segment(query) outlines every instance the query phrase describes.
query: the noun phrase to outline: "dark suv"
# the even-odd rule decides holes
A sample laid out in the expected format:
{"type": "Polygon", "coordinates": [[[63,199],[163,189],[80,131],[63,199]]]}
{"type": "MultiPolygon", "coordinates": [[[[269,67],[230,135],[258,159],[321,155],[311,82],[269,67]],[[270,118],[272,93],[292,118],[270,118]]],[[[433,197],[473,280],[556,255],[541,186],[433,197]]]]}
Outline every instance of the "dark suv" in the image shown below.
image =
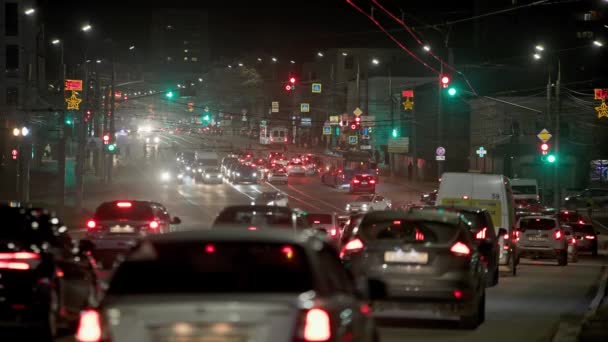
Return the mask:
{"type": "Polygon", "coordinates": [[[496,232],[492,220],[491,215],[487,209],[467,207],[440,207],[421,207],[420,210],[423,210],[455,212],[464,217],[468,224],[469,229],[472,234],[475,243],[479,250],[486,267],[488,273],[486,278],[488,287],[494,286],[498,284],[499,278],[499,263],[500,251],[498,241],[498,235],[507,233],[504,229],[500,232],[496,232]]]}
{"type": "Polygon", "coordinates": [[[67,229],[54,215],[45,210],[2,205],[0,209],[0,215],[3,221],[0,231],[0,320],[0,327],[32,327],[31,331],[38,335],[35,341],[51,341],[56,334],[59,327],[66,328],[72,327],[78,322],[79,312],[85,308],[96,304],[99,288],[93,262],[85,250],[74,245],[72,239],[68,236],[67,229]]]}
{"type": "Polygon", "coordinates": [[[353,176],[350,182],[350,193],[363,192],[371,193],[375,193],[376,185],[376,180],[374,176],[362,174],[358,174],[353,176]]]}

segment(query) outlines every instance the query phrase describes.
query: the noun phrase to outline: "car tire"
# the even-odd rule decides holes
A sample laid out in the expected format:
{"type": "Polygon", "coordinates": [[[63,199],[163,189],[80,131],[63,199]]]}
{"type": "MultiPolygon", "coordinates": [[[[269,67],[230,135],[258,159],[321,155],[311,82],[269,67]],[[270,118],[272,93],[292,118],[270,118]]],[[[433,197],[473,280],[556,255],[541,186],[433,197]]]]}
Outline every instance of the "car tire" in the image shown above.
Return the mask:
{"type": "Polygon", "coordinates": [[[591,255],[594,257],[598,256],[598,246],[596,242],[595,244],[593,244],[591,252],[591,255]]]}
{"type": "Polygon", "coordinates": [[[44,317],[41,317],[41,326],[40,330],[35,333],[38,341],[54,341],[54,337],[58,335],[59,311],[60,304],[59,303],[59,298],[56,287],[54,287],[49,294],[49,302],[44,314],[44,317]]]}
{"type": "Polygon", "coordinates": [[[465,315],[460,318],[459,325],[462,329],[471,330],[475,329],[481,324],[485,321],[485,290],[474,304],[476,307],[474,311],[471,315],[465,315]]]}
{"type": "Polygon", "coordinates": [[[493,287],[497,285],[498,285],[499,281],[499,271],[497,266],[493,273],[492,277],[488,284],[488,287],[493,287]]]}
{"type": "Polygon", "coordinates": [[[558,264],[558,266],[567,266],[568,262],[568,256],[566,251],[561,251],[563,252],[560,252],[557,258],[558,264]]]}
{"type": "Polygon", "coordinates": [[[578,261],[578,252],[575,252],[574,254],[573,252],[570,262],[575,263],[579,262],[578,261]]]}

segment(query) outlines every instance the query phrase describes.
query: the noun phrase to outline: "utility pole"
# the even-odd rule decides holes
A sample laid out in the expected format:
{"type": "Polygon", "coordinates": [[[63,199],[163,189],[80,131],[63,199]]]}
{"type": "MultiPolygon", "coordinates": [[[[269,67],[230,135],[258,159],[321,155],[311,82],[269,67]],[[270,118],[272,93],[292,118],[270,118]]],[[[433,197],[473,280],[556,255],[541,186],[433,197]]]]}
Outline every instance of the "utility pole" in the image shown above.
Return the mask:
{"type": "Polygon", "coordinates": [[[85,55],[83,62],[83,69],[84,73],[83,78],[83,102],[84,106],[81,107],[77,129],[77,138],[78,144],[75,169],[76,179],[76,197],[75,206],[77,211],[81,211],[84,193],[84,165],[86,161],[86,135],[87,125],[85,121],[86,113],[85,109],[88,103],[88,76],[87,59],[85,55]]]}
{"type": "MultiPolygon", "coordinates": [[[[58,177],[59,183],[57,207],[60,215],[64,215],[65,205],[65,185],[66,163],[66,142],[67,138],[66,121],[66,111],[65,107],[61,111],[60,126],[59,135],[60,133],[58,152],[58,177]]],[[[61,76],[60,74],[61,83],[60,87],[62,90],[63,97],[65,97],[66,66],[64,62],[64,50],[63,41],[60,41],[60,54],[61,76]]],[[[65,106],[65,102],[62,101],[62,106],[65,106]]]]}
{"type": "MultiPolygon", "coordinates": [[[[115,61],[114,56],[112,56],[111,69],[111,84],[110,105],[109,120],[109,124],[110,144],[116,144],[115,133],[115,97],[116,93],[115,88],[115,61]]],[[[108,157],[107,164],[107,181],[110,185],[112,181],[112,176],[114,157],[114,153],[107,153],[108,157]]]]}
{"type": "MultiPolygon", "coordinates": [[[[437,114],[437,144],[436,148],[443,145],[443,134],[442,111],[442,86],[441,82],[437,82],[438,95],[437,114]]],[[[437,165],[437,179],[441,179],[443,172],[443,166],[444,161],[440,161],[436,161],[437,165]]],[[[440,78],[443,74],[443,63],[441,63],[440,68],[440,78]]]]}
{"type": "MultiPolygon", "coordinates": [[[[100,103],[101,99],[100,94],[101,89],[100,84],[100,75],[98,65],[96,62],[95,67],[95,77],[93,113],[91,120],[94,135],[97,139],[101,137],[101,123],[103,115],[100,109],[100,103]]],[[[102,160],[103,158],[103,151],[101,151],[96,147],[93,152],[93,163],[95,170],[95,174],[98,178],[103,176],[102,160]]]]}
{"type": "Polygon", "coordinates": [[[553,204],[555,208],[559,208],[560,202],[561,191],[560,187],[561,187],[559,176],[559,166],[561,162],[561,157],[559,153],[560,133],[560,127],[561,105],[560,99],[561,85],[561,62],[558,56],[557,63],[557,75],[555,91],[556,102],[555,125],[555,139],[554,148],[555,154],[557,159],[554,164],[554,195],[553,204]]]}
{"type": "MultiPolygon", "coordinates": [[[[389,63],[388,70],[388,90],[390,111],[391,125],[391,130],[395,128],[395,117],[393,101],[392,86],[392,84],[391,65],[389,63]]],[[[389,157],[391,176],[393,175],[395,167],[394,168],[395,160],[395,153],[390,153],[389,157]]]]}

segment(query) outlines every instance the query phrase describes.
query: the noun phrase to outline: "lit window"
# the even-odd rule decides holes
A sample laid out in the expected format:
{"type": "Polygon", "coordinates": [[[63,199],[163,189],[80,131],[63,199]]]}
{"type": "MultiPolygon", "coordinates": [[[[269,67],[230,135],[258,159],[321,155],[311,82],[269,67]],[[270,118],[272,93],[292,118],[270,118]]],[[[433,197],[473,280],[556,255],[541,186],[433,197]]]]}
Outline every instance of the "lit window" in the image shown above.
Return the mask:
{"type": "Polygon", "coordinates": [[[187,61],[188,59],[188,57],[184,57],[184,61],[187,61]]]}
{"type": "Polygon", "coordinates": [[[197,62],[198,60],[198,58],[196,57],[191,57],[191,61],[193,62],[197,62]]]}
{"type": "Polygon", "coordinates": [[[185,48],[184,53],[188,53],[188,51],[190,50],[186,49],[185,48]]]}
{"type": "Polygon", "coordinates": [[[168,56],[170,57],[167,57],[167,61],[172,61],[172,57],[168,56]]]}

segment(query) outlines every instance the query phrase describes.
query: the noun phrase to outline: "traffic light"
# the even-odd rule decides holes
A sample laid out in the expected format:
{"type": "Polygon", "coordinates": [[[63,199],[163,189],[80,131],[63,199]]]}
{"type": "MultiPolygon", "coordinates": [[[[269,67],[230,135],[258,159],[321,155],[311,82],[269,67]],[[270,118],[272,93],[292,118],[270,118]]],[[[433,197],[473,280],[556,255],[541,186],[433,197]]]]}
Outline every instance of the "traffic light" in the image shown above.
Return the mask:
{"type": "Polygon", "coordinates": [[[448,90],[448,95],[453,97],[454,96],[458,93],[457,92],[456,88],[452,87],[451,86],[448,90]]]}
{"type": "Polygon", "coordinates": [[[207,122],[210,121],[210,116],[211,115],[207,114],[203,117],[203,121],[207,122]]]}
{"type": "Polygon", "coordinates": [[[444,89],[448,87],[451,81],[451,80],[450,76],[446,75],[443,75],[440,79],[441,84],[444,89]]]}
{"type": "Polygon", "coordinates": [[[107,153],[112,154],[116,154],[118,153],[118,149],[116,144],[114,142],[113,144],[109,144],[105,146],[105,149],[107,153]]]}
{"type": "Polygon", "coordinates": [[[12,160],[16,160],[18,159],[18,155],[19,155],[18,149],[14,148],[11,151],[11,156],[12,160]]]}
{"type": "Polygon", "coordinates": [[[393,138],[397,138],[398,136],[398,132],[397,128],[393,128],[392,130],[392,134],[391,134],[393,138]]]}
{"type": "Polygon", "coordinates": [[[295,85],[296,82],[296,78],[292,76],[291,76],[289,80],[289,82],[291,85],[295,85]]]}
{"type": "Polygon", "coordinates": [[[549,144],[545,143],[542,143],[540,146],[540,148],[542,155],[547,155],[548,153],[549,148],[550,148],[549,144]]]}
{"type": "Polygon", "coordinates": [[[172,99],[174,95],[175,94],[171,91],[167,91],[169,92],[166,92],[165,96],[169,99],[172,99]]]}
{"type": "Polygon", "coordinates": [[[72,125],[73,124],[73,120],[71,116],[70,115],[66,115],[65,118],[65,124],[70,125],[72,125]]]}
{"type": "Polygon", "coordinates": [[[547,157],[547,162],[550,163],[555,163],[557,160],[557,156],[553,154],[549,154],[547,157]]]}
{"type": "Polygon", "coordinates": [[[354,122],[350,124],[350,129],[354,131],[355,130],[357,129],[357,126],[355,122],[354,122]]]}
{"type": "Polygon", "coordinates": [[[103,143],[104,145],[108,145],[110,142],[110,135],[107,133],[103,135],[103,143]]]}
{"type": "Polygon", "coordinates": [[[291,92],[295,90],[295,85],[297,81],[296,77],[292,76],[290,76],[286,84],[284,89],[288,92],[291,92]]]}

